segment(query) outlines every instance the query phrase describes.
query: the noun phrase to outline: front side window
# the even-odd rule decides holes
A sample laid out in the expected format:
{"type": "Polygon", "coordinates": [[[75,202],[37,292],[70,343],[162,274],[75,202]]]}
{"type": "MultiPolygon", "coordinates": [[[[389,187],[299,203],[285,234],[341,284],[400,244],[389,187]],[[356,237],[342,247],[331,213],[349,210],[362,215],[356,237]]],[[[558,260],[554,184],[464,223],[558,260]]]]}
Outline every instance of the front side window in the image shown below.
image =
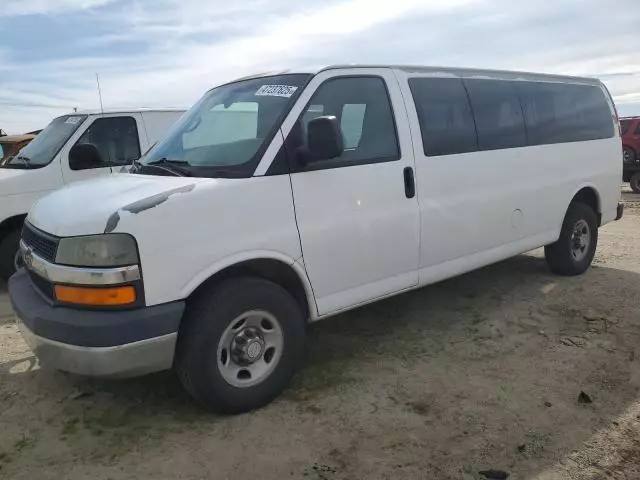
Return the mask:
{"type": "Polygon", "coordinates": [[[637,126],[635,132],[636,135],[640,135],[640,120],[637,124],[637,126]]]}
{"type": "Polygon", "coordinates": [[[121,117],[109,117],[96,119],[87,129],[76,143],[81,144],[91,143],[97,147],[105,167],[110,166],[115,166],[130,165],[132,162],[140,157],[140,149],[138,133],[136,121],[133,117],[127,116],[121,117]]]}
{"type": "MultiPolygon", "coordinates": [[[[623,135],[627,134],[630,128],[632,122],[629,120],[623,120],[620,122],[621,130],[621,134],[623,135]]],[[[640,125],[639,123],[638,129],[640,129],[640,125]]]]}
{"type": "Polygon", "coordinates": [[[88,115],[66,115],[55,119],[15,156],[1,166],[7,168],[39,168],[49,164],[68,140],[84,122],[88,115]]]}
{"type": "Polygon", "coordinates": [[[479,150],[488,150],[512,148],[525,146],[527,142],[521,106],[511,82],[481,79],[465,79],[464,83],[470,100],[477,131],[479,150]]]}
{"type": "Polygon", "coordinates": [[[304,146],[308,122],[319,116],[335,116],[340,126],[345,149],[341,157],[308,165],[307,169],[322,169],[397,160],[400,156],[393,111],[384,80],[379,77],[338,77],[326,81],[318,88],[296,124],[289,137],[289,142],[293,143],[292,147],[304,146]]]}
{"type": "Polygon", "coordinates": [[[179,165],[179,171],[183,174],[206,177],[246,177],[251,176],[278,127],[310,78],[307,74],[290,74],[248,79],[224,85],[211,90],[176,123],[165,137],[140,160],[142,171],[156,174],[158,169],[144,168],[162,163],[179,165]]]}
{"type": "Polygon", "coordinates": [[[424,152],[428,156],[436,156],[457,154],[477,151],[478,143],[474,121],[468,96],[462,80],[457,78],[411,78],[409,84],[416,107],[421,130],[424,152]]]}

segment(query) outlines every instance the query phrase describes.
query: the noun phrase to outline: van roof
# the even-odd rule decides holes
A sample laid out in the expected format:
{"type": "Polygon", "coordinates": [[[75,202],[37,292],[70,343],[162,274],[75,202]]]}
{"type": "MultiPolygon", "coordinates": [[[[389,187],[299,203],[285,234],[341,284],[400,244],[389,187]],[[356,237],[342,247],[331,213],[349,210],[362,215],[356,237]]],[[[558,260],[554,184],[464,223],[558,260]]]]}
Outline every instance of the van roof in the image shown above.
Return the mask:
{"type": "Polygon", "coordinates": [[[166,108],[134,108],[106,109],[102,110],[100,109],[87,109],[79,110],[76,112],[70,112],[64,115],[72,115],[76,114],[81,115],[98,115],[102,113],[109,114],[137,113],[154,112],[174,112],[181,113],[187,110],[184,108],[178,108],[168,107],[166,108]]]}
{"type": "Polygon", "coordinates": [[[356,64],[338,64],[315,69],[310,69],[298,71],[291,70],[268,72],[264,72],[234,80],[235,81],[285,74],[297,73],[316,74],[324,71],[337,69],[354,68],[387,68],[399,70],[409,73],[428,74],[434,76],[487,78],[508,80],[551,81],[572,83],[576,82],[597,85],[601,85],[601,80],[594,78],[549,74],[503,70],[481,69],[450,67],[428,66],[404,65],[356,64]]]}

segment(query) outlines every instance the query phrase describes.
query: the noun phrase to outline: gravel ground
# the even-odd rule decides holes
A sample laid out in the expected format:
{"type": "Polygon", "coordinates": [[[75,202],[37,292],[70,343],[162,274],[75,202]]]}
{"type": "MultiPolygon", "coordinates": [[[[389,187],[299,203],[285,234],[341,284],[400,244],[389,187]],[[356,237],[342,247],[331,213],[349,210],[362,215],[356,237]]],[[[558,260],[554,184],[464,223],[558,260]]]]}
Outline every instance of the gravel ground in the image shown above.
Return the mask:
{"type": "Polygon", "coordinates": [[[375,304],[311,326],[308,360],[292,386],[280,399],[262,410],[240,416],[220,417],[205,413],[190,401],[171,372],[125,381],[95,381],[40,369],[15,328],[6,293],[0,288],[0,477],[20,479],[283,479],[482,479],[502,471],[510,474],[509,479],[640,479],[640,196],[625,192],[626,213],[623,220],[602,228],[595,267],[578,278],[561,278],[548,273],[539,250],[457,278],[375,304]]]}

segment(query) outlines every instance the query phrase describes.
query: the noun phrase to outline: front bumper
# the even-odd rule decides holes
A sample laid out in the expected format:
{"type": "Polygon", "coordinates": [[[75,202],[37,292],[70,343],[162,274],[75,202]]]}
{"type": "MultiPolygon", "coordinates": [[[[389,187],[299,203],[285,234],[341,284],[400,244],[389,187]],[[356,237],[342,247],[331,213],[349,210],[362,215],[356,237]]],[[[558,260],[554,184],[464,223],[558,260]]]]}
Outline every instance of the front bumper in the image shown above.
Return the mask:
{"type": "Polygon", "coordinates": [[[620,202],[619,204],[618,202],[617,208],[616,221],[620,220],[623,216],[624,212],[624,204],[620,202]]]}
{"type": "Polygon", "coordinates": [[[9,290],[11,301],[18,318],[18,323],[24,338],[38,359],[42,368],[52,368],[82,375],[101,377],[130,377],[172,368],[178,329],[184,309],[184,302],[175,302],[167,304],[130,310],[85,310],[50,305],[33,287],[26,271],[22,269],[9,280],[9,290]]]}

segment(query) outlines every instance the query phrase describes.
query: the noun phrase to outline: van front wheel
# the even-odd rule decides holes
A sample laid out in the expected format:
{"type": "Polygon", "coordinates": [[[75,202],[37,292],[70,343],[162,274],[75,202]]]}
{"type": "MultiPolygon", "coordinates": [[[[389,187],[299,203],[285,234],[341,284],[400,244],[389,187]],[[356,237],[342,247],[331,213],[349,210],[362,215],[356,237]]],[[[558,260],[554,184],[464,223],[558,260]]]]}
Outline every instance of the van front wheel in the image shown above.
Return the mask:
{"type": "Polygon", "coordinates": [[[591,264],[595,254],[598,237],[598,227],[596,214],[591,207],[583,203],[576,202],[571,204],[566,214],[558,241],[545,247],[545,257],[551,271],[558,274],[569,276],[579,275],[585,272],[591,264]]]}
{"type": "Polygon", "coordinates": [[[281,286],[260,278],[242,277],[229,280],[201,292],[188,305],[179,334],[175,364],[180,379],[187,391],[200,403],[211,411],[222,413],[241,413],[262,407],[278,396],[288,385],[303,357],[306,329],[304,316],[294,298],[281,286]]]}
{"type": "Polygon", "coordinates": [[[0,279],[7,281],[10,276],[15,272],[16,268],[20,237],[20,230],[13,230],[0,239],[0,279]]]}

